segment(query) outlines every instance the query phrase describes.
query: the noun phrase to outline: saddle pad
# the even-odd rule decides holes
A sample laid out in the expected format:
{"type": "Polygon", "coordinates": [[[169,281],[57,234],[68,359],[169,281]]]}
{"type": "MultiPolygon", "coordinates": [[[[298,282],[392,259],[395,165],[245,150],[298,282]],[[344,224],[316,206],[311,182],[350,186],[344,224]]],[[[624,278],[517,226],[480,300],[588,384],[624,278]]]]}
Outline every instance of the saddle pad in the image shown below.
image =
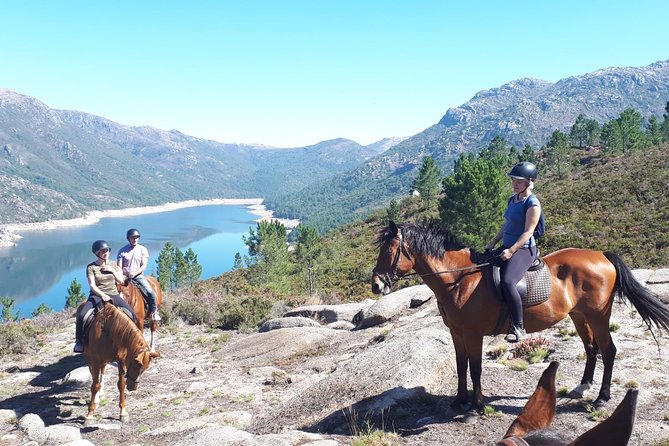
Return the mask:
{"type": "Polygon", "coordinates": [[[547,300],[551,293],[552,287],[552,283],[548,268],[545,267],[535,271],[528,271],[525,276],[525,278],[527,285],[527,294],[521,298],[523,306],[531,306],[539,304],[547,300]]]}

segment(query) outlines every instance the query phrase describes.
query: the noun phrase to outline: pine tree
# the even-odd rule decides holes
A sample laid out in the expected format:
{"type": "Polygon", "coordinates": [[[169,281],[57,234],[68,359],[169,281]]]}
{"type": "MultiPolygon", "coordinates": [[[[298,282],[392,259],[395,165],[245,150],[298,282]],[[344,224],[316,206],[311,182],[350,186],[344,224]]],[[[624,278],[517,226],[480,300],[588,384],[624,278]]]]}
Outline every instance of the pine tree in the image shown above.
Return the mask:
{"type": "Polygon", "coordinates": [[[260,221],[255,232],[251,227],[249,231],[249,237],[242,237],[248,248],[249,256],[249,267],[248,276],[251,283],[257,285],[267,285],[280,292],[286,292],[290,289],[289,273],[293,270],[286,242],[287,230],[280,221],[260,221]]]}
{"type": "Polygon", "coordinates": [[[571,128],[569,136],[571,140],[573,145],[577,145],[581,149],[587,140],[588,135],[587,126],[587,121],[584,114],[579,114],[577,117],[575,122],[571,128]]]}
{"type": "Polygon", "coordinates": [[[552,167],[559,178],[563,178],[569,171],[569,150],[570,146],[569,139],[566,134],[556,129],[551,136],[546,148],[548,165],[552,167]]]}
{"type": "Polygon", "coordinates": [[[184,259],[186,266],[186,284],[189,286],[193,286],[199,279],[202,273],[202,268],[198,261],[197,256],[192,248],[188,248],[184,255],[184,259]]]}
{"type": "Polygon", "coordinates": [[[646,146],[645,136],[642,129],[643,117],[639,112],[632,108],[626,108],[621,114],[617,120],[618,120],[621,133],[623,153],[642,148],[646,146]]]}
{"type": "Polygon", "coordinates": [[[243,267],[243,263],[241,254],[238,251],[235,255],[233,269],[236,270],[241,270],[243,267]]]}
{"type": "Polygon", "coordinates": [[[649,119],[646,128],[646,137],[649,143],[654,146],[659,146],[663,141],[663,137],[660,123],[655,115],[652,115],[649,119]]]}
{"type": "Polygon", "coordinates": [[[664,141],[668,141],[669,143],[669,100],[666,104],[665,109],[666,113],[662,115],[664,119],[661,126],[661,130],[662,136],[664,141]]]}
{"type": "Polygon", "coordinates": [[[297,227],[298,237],[298,242],[296,250],[296,256],[306,279],[307,288],[310,295],[314,294],[316,290],[316,283],[320,272],[318,266],[318,259],[322,251],[322,246],[320,242],[320,238],[317,231],[314,227],[306,225],[301,225],[297,227]]]}
{"type": "Polygon", "coordinates": [[[19,314],[18,310],[14,310],[15,300],[8,297],[0,297],[0,305],[2,305],[2,310],[0,313],[0,322],[16,322],[19,318],[19,314]]]}
{"type": "Polygon", "coordinates": [[[428,157],[423,158],[423,160],[417,176],[412,186],[414,190],[418,191],[423,201],[425,202],[428,209],[433,201],[439,193],[441,174],[432,157],[428,157]]]}
{"type": "Polygon", "coordinates": [[[485,245],[498,231],[503,221],[503,216],[509,193],[507,172],[511,160],[507,158],[502,162],[500,155],[489,152],[479,157],[469,154],[462,154],[455,164],[455,169],[453,174],[444,178],[442,183],[443,193],[439,205],[440,218],[443,224],[461,240],[472,247],[482,249],[485,245]]]}
{"type": "Polygon", "coordinates": [[[598,121],[594,119],[586,119],[586,128],[587,136],[586,141],[587,145],[591,146],[595,146],[600,143],[601,133],[602,131],[598,121]]]}
{"type": "Polygon", "coordinates": [[[41,303],[32,313],[32,318],[36,317],[40,315],[50,314],[53,313],[53,309],[43,303],[41,303]]]}
{"type": "Polygon", "coordinates": [[[157,279],[160,285],[163,290],[174,290],[175,250],[176,249],[169,240],[165,244],[159,254],[158,258],[156,259],[157,269],[157,279]]]}
{"type": "Polygon", "coordinates": [[[399,222],[401,217],[401,211],[399,203],[395,199],[391,199],[389,206],[386,210],[387,221],[399,222]]]}
{"type": "Polygon", "coordinates": [[[76,309],[82,302],[86,300],[86,296],[82,291],[82,286],[75,277],[68,288],[67,293],[66,299],[65,308],[69,308],[76,309]]]}
{"type": "Polygon", "coordinates": [[[621,129],[618,120],[614,119],[604,124],[602,128],[601,136],[602,142],[605,147],[607,152],[611,153],[615,153],[623,151],[623,141],[621,129]]]}

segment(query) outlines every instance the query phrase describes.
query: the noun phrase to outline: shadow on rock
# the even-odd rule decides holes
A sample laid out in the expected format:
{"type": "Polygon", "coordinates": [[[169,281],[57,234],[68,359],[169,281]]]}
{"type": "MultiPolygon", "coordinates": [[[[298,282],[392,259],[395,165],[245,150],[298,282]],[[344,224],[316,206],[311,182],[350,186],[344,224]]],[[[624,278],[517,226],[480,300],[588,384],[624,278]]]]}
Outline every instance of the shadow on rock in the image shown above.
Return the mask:
{"type": "Polygon", "coordinates": [[[450,422],[459,413],[450,408],[451,397],[430,394],[422,387],[411,388],[397,387],[374,396],[366,398],[345,408],[332,413],[313,425],[302,427],[305,431],[342,435],[353,435],[375,429],[396,432],[403,436],[415,435],[424,431],[429,424],[450,422]]]}

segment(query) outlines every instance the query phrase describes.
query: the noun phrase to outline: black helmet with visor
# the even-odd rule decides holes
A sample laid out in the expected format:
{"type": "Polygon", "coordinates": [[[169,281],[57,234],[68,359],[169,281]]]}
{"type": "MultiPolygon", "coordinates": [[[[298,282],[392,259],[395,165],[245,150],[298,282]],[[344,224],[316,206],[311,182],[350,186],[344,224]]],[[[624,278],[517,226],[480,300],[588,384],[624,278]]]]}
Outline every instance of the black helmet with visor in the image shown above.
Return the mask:
{"type": "Polygon", "coordinates": [[[110,250],[110,247],[106,240],[97,240],[93,243],[92,248],[92,252],[97,256],[100,251],[104,249],[110,250]]]}
{"type": "Polygon", "coordinates": [[[530,181],[537,179],[537,168],[533,163],[524,161],[516,164],[511,170],[508,174],[508,176],[514,179],[524,179],[530,181]]]}

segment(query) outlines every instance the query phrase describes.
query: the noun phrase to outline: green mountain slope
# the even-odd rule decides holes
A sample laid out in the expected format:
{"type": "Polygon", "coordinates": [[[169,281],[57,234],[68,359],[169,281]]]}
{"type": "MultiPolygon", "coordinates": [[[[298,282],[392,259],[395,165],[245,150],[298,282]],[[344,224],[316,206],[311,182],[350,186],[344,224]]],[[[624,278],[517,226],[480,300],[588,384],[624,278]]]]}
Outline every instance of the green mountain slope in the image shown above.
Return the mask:
{"type": "Polygon", "coordinates": [[[388,205],[389,199],[407,193],[423,157],[429,155],[435,160],[445,174],[451,171],[453,161],[461,152],[478,152],[496,136],[501,136],[521,149],[526,143],[536,148],[545,143],[552,132],[557,129],[567,132],[579,113],[603,123],[615,118],[627,107],[633,107],[647,118],[652,115],[660,117],[669,98],[669,60],[638,68],[610,68],[552,83],[534,79],[520,79],[490,90],[479,92],[468,102],[459,107],[449,109],[439,122],[351,171],[310,185],[301,191],[272,199],[270,205],[278,214],[313,222],[323,231],[348,221],[351,215],[362,215],[370,209],[388,205]]]}
{"type": "Polygon", "coordinates": [[[51,109],[37,100],[5,89],[0,89],[0,190],[4,193],[0,205],[0,223],[15,223],[77,217],[93,209],[112,209],[190,199],[256,197],[269,197],[299,190],[312,182],[349,170],[393,145],[393,141],[385,141],[366,147],[345,139],[325,141],[310,147],[286,149],[223,143],[187,136],[177,131],[163,131],[148,127],[129,127],[86,113],[51,109]]]}

